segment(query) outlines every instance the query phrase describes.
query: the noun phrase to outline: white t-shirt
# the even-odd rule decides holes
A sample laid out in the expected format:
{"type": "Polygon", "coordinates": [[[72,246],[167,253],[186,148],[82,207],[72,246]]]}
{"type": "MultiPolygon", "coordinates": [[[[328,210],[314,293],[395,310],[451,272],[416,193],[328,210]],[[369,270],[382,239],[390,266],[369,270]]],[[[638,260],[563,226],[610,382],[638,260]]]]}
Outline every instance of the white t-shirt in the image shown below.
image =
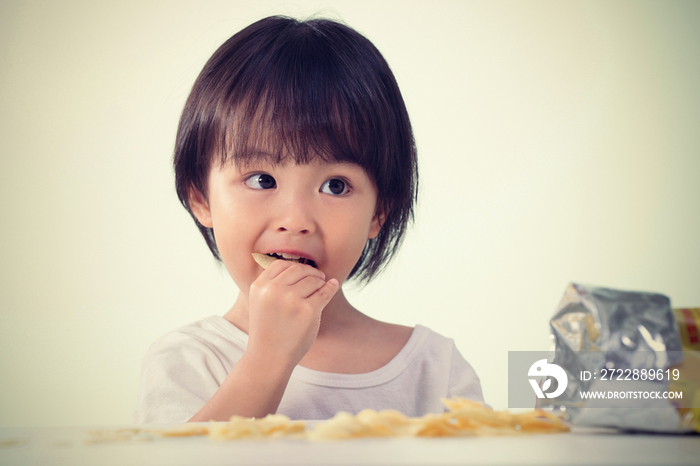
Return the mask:
{"type": "MultiPolygon", "coordinates": [[[[479,379],[471,366],[460,354],[453,341],[419,325],[415,327],[407,343],[389,363],[375,371],[359,374],[342,374],[321,372],[298,366],[294,369],[277,411],[293,419],[322,420],[330,418],[341,410],[355,414],[366,408],[378,410],[394,409],[413,417],[445,411],[439,398],[457,396],[484,402],[479,379]]],[[[211,316],[167,334],[152,345],[145,358],[139,397],[133,417],[135,423],[180,423],[188,421],[214,394],[247,347],[248,335],[220,316],[211,316]]]]}

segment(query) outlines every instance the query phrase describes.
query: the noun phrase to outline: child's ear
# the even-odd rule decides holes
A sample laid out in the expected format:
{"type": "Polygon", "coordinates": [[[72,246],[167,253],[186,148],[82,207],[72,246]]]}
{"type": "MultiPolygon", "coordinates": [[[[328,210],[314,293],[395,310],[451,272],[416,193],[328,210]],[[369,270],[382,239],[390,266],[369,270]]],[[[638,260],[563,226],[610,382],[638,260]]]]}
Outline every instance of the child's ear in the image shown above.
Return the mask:
{"type": "Polygon", "coordinates": [[[378,207],[374,216],[371,222],[369,232],[368,239],[372,239],[376,237],[379,233],[383,225],[385,220],[385,216],[384,209],[380,207],[378,207]]]}
{"type": "Polygon", "coordinates": [[[191,187],[188,190],[189,205],[192,212],[202,226],[209,228],[213,228],[213,225],[211,213],[207,200],[198,189],[191,187]]]}

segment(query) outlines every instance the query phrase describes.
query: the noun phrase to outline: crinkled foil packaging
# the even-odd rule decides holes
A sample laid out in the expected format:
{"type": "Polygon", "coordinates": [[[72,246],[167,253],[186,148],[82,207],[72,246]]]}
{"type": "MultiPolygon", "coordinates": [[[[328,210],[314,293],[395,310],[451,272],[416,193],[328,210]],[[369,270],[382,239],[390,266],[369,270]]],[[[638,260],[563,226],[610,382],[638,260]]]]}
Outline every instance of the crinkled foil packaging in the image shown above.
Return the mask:
{"type": "MultiPolygon", "coordinates": [[[[664,407],[644,408],[590,408],[591,400],[583,400],[581,393],[595,388],[596,380],[582,380],[577,375],[584,371],[600,374],[602,368],[629,369],[666,369],[683,361],[682,345],[669,298],[661,294],[623,291],[572,283],[568,287],[556,312],[550,321],[550,325],[554,342],[554,362],[567,372],[568,382],[565,392],[555,399],[538,399],[537,407],[564,411],[571,424],[653,431],[677,431],[679,427],[679,416],[671,403],[663,400],[664,407]]],[[[647,381],[647,389],[665,389],[668,383],[647,381]]]]}

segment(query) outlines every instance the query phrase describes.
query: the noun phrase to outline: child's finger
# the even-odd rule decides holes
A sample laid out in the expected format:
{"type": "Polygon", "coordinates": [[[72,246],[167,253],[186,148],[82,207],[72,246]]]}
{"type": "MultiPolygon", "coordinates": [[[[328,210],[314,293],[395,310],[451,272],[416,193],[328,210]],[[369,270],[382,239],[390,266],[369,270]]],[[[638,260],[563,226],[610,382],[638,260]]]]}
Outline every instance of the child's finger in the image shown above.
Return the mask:
{"type": "Polygon", "coordinates": [[[307,298],[314,304],[325,307],[337,291],[339,287],[339,283],[337,279],[333,278],[326,282],[323,286],[313,293],[307,298]]]}
{"type": "Polygon", "coordinates": [[[284,262],[289,262],[290,265],[284,268],[278,275],[273,278],[277,279],[281,283],[290,286],[295,284],[307,277],[315,277],[325,281],[325,275],[323,272],[308,265],[286,261],[284,262]]]}
{"type": "Polygon", "coordinates": [[[260,275],[269,279],[274,279],[287,269],[293,266],[295,263],[291,261],[279,260],[275,260],[265,269],[263,271],[260,275]]]}
{"type": "Polygon", "coordinates": [[[325,280],[318,277],[312,276],[306,276],[293,285],[294,295],[303,298],[307,298],[321,288],[326,284],[325,280]]]}

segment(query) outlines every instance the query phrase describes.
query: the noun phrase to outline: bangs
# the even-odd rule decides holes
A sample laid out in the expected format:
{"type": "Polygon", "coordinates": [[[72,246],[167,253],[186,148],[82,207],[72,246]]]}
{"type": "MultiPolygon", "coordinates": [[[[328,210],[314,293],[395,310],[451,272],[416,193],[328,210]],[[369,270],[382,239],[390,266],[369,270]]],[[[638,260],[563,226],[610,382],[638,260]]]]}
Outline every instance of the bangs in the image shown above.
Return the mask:
{"type": "Polygon", "coordinates": [[[233,163],[241,167],[261,162],[276,164],[292,161],[297,164],[306,164],[318,159],[328,162],[342,162],[360,165],[369,173],[369,143],[358,135],[367,133],[366,122],[347,111],[347,103],[341,100],[342,96],[329,96],[322,98],[315,92],[301,93],[281,88],[274,82],[260,83],[261,88],[249,90],[242,101],[231,104],[224,120],[216,130],[218,162],[222,165],[233,163]]]}

